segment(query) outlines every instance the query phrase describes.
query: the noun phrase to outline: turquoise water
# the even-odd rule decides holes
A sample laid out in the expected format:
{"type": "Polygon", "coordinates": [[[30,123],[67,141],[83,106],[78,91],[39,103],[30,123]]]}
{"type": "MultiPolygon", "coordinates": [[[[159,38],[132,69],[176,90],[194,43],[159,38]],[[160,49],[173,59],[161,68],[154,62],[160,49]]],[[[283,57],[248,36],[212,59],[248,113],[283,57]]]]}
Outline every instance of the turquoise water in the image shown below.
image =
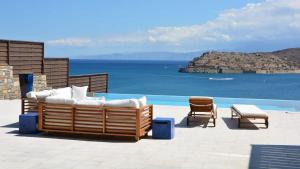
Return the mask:
{"type": "MultiPolygon", "coordinates": [[[[267,110],[276,110],[292,112],[299,112],[300,110],[300,101],[284,100],[280,100],[260,99],[256,99],[234,98],[228,98],[214,97],[214,101],[218,106],[220,108],[229,108],[233,104],[252,104],[257,106],[262,109],[267,110]]],[[[162,95],[146,95],[148,103],[150,104],[159,105],[163,105],[184,106],[189,106],[188,103],[189,96],[182,96],[162,95]]],[[[98,93],[97,95],[98,97],[103,96],[108,100],[118,99],[122,99],[139,98],[145,95],[141,94],[128,94],[106,93],[98,93]]]]}
{"type": "Polygon", "coordinates": [[[229,107],[233,104],[254,104],[263,109],[291,111],[300,111],[300,101],[295,101],[300,99],[300,74],[208,74],[195,74],[179,73],[178,68],[186,65],[188,61],[118,61],[96,60],[70,60],[70,74],[74,75],[79,74],[109,72],[109,92],[108,99],[129,98],[135,98],[143,95],[147,95],[149,102],[153,104],[164,105],[187,105],[188,96],[213,96],[219,107],[229,107]]]}
{"type": "Polygon", "coordinates": [[[154,95],[177,95],[182,96],[197,95],[201,95],[217,97],[234,98],[245,98],[268,99],[291,100],[300,100],[300,74],[294,74],[264,75],[260,74],[195,74],[179,73],[178,68],[185,65],[188,62],[182,61],[173,62],[161,61],[114,61],[92,60],[71,60],[70,68],[70,74],[94,73],[105,72],[109,73],[109,92],[114,93],[127,93],[138,94],[138,93],[154,95]]]}

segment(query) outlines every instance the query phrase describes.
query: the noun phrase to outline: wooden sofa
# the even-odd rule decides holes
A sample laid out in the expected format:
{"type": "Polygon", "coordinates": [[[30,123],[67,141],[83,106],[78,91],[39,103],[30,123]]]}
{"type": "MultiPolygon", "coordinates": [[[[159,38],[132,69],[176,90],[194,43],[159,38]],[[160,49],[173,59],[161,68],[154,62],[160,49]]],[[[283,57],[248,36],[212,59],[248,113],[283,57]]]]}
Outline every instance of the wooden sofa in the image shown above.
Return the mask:
{"type": "MultiPolygon", "coordinates": [[[[110,107],[81,105],[61,104],[57,104],[41,102],[37,102],[38,116],[39,116],[38,127],[40,131],[51,132],[73,133],[84,134],[102,135],[121,136],[125,136],[134,137],[138,141],[142,137],[146,135],[150,131],[152,127],[153,111],[153,105],[148,105],[141,108],[117,107],[110,107]]],[[[24,98],[24,106],[29,101],[24,98]]],[[[29,105],[32,105],[32,110],[34,106],[32,102],[29,105]]],[[[28,105],[27,107],[23,109],[28,109],[28,105]]]]}

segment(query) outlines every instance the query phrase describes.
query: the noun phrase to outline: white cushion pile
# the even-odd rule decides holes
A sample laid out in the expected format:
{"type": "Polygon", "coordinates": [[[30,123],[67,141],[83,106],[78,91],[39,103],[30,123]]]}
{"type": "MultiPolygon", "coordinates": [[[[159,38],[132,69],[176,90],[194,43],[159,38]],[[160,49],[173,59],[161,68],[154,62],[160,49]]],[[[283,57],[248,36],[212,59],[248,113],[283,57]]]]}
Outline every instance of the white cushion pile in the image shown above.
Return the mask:
{"type": "Polygon", "coordinates": [[[27,97],[31,99],[45,99],[45,102],[49,103],[64,104],[90,105],[98,106],[117,107],[126,107],[139,108],[143,107],[147,105],[147,100],[145,96],[142,97],[138,99],[130,99],[114,100],[106,101],[104,97],[87,97],[87,94],[88,86],[79,87],[75,86],[70,87],[62,88],[57,89],[40,91],[41,92],[31,92],[27,93],[27,97]]]}

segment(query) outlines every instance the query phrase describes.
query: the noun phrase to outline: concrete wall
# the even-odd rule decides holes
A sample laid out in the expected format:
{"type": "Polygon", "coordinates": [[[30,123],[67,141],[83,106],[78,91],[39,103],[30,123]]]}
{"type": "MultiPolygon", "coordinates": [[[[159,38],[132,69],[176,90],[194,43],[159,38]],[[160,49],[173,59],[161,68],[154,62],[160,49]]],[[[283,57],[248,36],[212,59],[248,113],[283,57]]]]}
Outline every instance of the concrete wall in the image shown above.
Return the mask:
{"type": "MultiPolygon", "coordinates": [[[[13,76],[13,67],[11,66],[0,66],[0,100],[7,99],[7,100],[14,99],[20,99],[21,94],[20,93],[20,88],[19,79],[17,76],[13,76]]],[[[43,90],[48,89],[46,79],[46,75],[34,75],[33,90],[35,91],[39,91],[43,90]]]]}

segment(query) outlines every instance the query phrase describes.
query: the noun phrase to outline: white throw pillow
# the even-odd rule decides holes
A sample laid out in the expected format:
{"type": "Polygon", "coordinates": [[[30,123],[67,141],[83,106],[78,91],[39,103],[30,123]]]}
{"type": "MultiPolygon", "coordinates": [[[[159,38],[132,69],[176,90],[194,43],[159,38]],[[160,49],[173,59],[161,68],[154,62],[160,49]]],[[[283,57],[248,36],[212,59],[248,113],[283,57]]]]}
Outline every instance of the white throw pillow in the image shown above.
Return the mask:
{"type": "Polygon", "coordinates": [[[66,97],[59,95],[55,95],[57,96],[52,96],[46,97],[45,101],[47,102],[45,103],[49,103],[62,104],[75,104],[75,99],[70,98],[66,98],[66,97]]]}
{"type": "Polygon", "coordinates": [[[76,99],[77,100],[82,100],[86,98],[87,94],[88,86],[79,87],[75,86],[72,86],[72,98],[76,99]]]}
{"type": "Polygon", "coordinates": [[[65,88],[53,89],[52,92],[52,96],[58,96],[68,98],[72,98],[72,91],[71,87],[67,87],[65,88]]]}
{"type": "Polygon", "coordinates": [[[147,100],[146,96],[141,97],[139,100],[138,98],[139,106],[140,108],[146,106],[147,104],[147,100]]]}
{"type": "Polygon", "coordinates": [[[125,99],[121,100],[116,100],[106,101],[104,105],[104,106],[109,107],[128,107],[139,108],[139,104],[137,99],[125,99]]]}

